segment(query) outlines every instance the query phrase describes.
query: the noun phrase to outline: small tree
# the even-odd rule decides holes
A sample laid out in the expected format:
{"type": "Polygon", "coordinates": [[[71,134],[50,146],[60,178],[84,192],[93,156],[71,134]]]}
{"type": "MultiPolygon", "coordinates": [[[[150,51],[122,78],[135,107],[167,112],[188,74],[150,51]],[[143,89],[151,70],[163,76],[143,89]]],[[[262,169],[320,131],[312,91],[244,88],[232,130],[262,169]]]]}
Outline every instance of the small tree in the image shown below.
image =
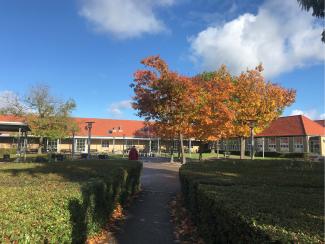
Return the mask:
{"type": "Polygon", "coordinates": [[[39,84],[31,88],[25,97],[13,100],[16,102],[10,104],[5,108],[2,111],[7,114],[12,114],[24,117],[26,121],[31,129],[32,134],[39,137],[39,144],[38,153],[41,153],[44,145],[44,138],[55,139],[63,138],[69,134],[69,126],[70,122],[69,117],[71,112],[76,106],[74,100],[63,101],[51,95],[49,87],[45,85],[39,84]]]}

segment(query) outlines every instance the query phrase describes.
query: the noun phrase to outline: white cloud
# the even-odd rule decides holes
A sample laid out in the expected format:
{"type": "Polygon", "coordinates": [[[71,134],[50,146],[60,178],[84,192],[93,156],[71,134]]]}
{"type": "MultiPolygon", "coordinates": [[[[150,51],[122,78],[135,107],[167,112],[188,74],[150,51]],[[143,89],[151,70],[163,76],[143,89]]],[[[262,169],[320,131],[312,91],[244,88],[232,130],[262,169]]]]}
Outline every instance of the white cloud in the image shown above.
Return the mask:
{"type": "Polygon", "coordinates": [[[125,100],[117,102],[111,104],[108,109],[108,111],[112,116],[117,117],[115,116],[120,116],[122,115],[124,110],[130,109],[132,108],[131,103],[133,101],[129,100],[125,100]]]}
{"type": "Polygon", "coordinates": [[[256,15],[246,13],[231,21],[219,26],[215,25],[204,30],[199,33],[194,37],[190,38],[191,48],[191,58],[202,64],[203,68],[211,70],[217,68],[222,64],[226,64],[233,73],[238,74],[248,68],[255,68],[259,63],[263,63],[265,69],[264,73],[268,78],[294,69],[300,67],[320,62],[324,60],[324,45],[320,39],[322,27],[310,13],[301,10],[296,0],[267,0],[259,9],[256,15]]]}
{"type": "Polygon", "coordinates": [[[321,119],[325,119],[325,113],[319,113],[316,109],[312,109],[304,111],[299,109],[296,109],[291,112],[291,115],[303,115],[309,118],[314,120],[321,119]]]}
{"type": "Polygon", "coordinates": [[[121,39],[138,37],[146,33],[158,33],[164,31],[167,29],[162,21],[158,19],[154,11],[155,8],[169,6],[173,4],[175,0],[83,0],[80,14],[92,23],[96,31],[105,33],[109,33],[116,37],[121,39]]]}

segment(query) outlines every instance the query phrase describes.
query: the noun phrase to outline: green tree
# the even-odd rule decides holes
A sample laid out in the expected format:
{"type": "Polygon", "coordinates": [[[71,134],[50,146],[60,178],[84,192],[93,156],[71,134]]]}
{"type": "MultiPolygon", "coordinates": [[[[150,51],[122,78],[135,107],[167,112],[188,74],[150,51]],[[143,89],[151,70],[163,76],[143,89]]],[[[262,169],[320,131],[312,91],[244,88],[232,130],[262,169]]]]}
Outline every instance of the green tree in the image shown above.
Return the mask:
{"type": "Polygon", "coordinates": [[[55,97],[51,94],[48,85],[40,84],[31,88],[25,97],[19,98],[15,98],[12,103],[9,103],[2,109],[3,113],[12,114],[23,117],[31,129],[32,135],[39,137],[39,146],[38,153],[41,153],[44,146],[44,138],[55,139],[63,138],[70,134],[71,134],[71,126],[70,115],[72,111],[76,106],[75,102],[71,99],[63,101],[55,97]]]}

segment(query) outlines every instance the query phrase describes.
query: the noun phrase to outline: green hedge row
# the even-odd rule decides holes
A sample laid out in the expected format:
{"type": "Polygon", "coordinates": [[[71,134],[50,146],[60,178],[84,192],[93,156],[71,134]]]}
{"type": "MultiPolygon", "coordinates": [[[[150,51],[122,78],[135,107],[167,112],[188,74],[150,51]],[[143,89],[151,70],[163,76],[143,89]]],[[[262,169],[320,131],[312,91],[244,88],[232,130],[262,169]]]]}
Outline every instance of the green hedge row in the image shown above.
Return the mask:
{"type": "Polygon", "coordinates": [[[301,162],[292,163],[288,161],[274,162],[274,166],[268,161],[253,162],[248,160],[243,162],[237,161],[228,162],[220,160],[220,162],[206,163],[190,163],[181,167],[180,172],[181,189],[186,203],[194,221],[197,225],[200,234],[207,244],[218,243],[324,243],[323,229],[324,219],[324,184],[323,180],[324,174],[324,165],[317,163],[311,166],[307,163],[301,162]]]}
{"type": "Polygon", "coordinates": [[[137,161],[117,160],[84,160],[82,161],[47,163],[40,164],[36,163],[16,163],[0,164],[0,220],[0,243],[83,243],[89,238],[97,234],[105,227],[110,216],[118,203],[124,206],[128,198],[138,191],[140,187],[140,176],[142,168],[142,163],[137,161]]]}
{"type": "Polygon", "coordinates": [[[81,199],[76,198],[71,200],[69,203],[69,207],[71,215],[71,221],[73,226],[72,239],[72,243],[84,243],[88,237],[94,235],[104,228],[107,223],[108,218],[112,213],[117,204],[124,206],[128,198],[140,190],[140,180],[141,166],[128,171],[122,168],[119,168],[112,172],[112,177],[110,177],[103,179],[96,178],[92,179],[83,185],[81,189],[82,195],[81,199]]]}

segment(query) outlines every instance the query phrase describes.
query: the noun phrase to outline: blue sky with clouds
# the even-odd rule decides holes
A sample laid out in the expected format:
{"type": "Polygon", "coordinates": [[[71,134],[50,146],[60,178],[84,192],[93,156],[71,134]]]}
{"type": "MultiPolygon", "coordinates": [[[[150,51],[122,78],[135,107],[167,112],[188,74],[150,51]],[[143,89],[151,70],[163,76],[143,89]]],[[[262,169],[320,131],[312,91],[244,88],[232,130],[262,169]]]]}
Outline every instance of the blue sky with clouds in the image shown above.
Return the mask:
{"type": "Polygon", "coordinates": [[[285,115],[303,113],[312,118],[324,118],[324,44],[319,41],[323,23],[313,18],[311,14],[300,10],[296,0],[282,1],[278,0],[250,1],[233,0],[229,1],[213,0],[62,0],[55,1],[33,0],[25,1],[12,0],[0,2],[0,103],[2,95],[15,94],[23,94],[35,83],[47,83],[56,96],[76,99],[77,107],[74,116],[92,117],[138,119],[130,106],[132,91],[129,87],[134,72],[141,67],[140,60],[146,56],[158,54],[169,63],[170,68],[186,75],[192,75],[205,70],[213,70],[225,63],[234,75],[245,69],[254,67],[262,61],[267,79],[287,87],[297,89],[297,102],[285,111],[285,115]]]}

